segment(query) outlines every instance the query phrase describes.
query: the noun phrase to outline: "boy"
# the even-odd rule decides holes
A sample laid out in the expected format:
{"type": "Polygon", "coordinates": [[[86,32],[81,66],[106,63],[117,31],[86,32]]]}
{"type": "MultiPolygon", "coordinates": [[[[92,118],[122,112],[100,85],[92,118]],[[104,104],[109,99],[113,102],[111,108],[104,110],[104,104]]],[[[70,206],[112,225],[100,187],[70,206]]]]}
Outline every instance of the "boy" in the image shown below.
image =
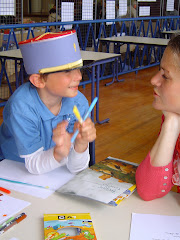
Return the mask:
{"type": "Polygon", "coordinates": [[[79,68],[83,66],[78,42],[75,30],[73,30],[56,33],[47,33],[33,39],[22,41],[19,45],[23,58],[24,64],[27,74],[29,74],[29,82],[22,85],[15,91],[8,101],[4,109],[3,116],[3,122],[0,128],[0,135],[1,159],[5,158],[18,161],[24,161],[28,171],[33,174],[41,174],[62,166],[66,164],[70,172],[76,173],[88,167],[89,159],[89,142],[94,141],[96,137],[96,130],[93,122],[88,118],[81,126],[77,121],[73,113],[73,106],[76,105],[80,112],[81,116],[84,116],[88,108],[88,102],[84,95],[78,91],[78,86],[82,78],[82,76],[79,68]],[[74,143],[71,145],[71,137],[76,128],[79,128],[79,133],[74,143]]]}

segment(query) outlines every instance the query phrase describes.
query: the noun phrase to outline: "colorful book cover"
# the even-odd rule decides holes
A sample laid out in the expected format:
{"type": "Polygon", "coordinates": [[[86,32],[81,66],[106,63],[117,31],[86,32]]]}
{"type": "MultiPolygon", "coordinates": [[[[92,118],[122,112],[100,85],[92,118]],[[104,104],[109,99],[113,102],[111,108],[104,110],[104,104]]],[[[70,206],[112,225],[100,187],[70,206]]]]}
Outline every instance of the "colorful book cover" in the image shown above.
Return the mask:
{"type": "Polygon", "coordinates": [[[57,190],[59,193],[75,195],[88,198],[102,202],[110,205],[117,206],[123,199],[128,197],[134,192],[136,188],[135,181],[135,174],[138,164],[119,159],[109,157],[97,163],[77,174],[74,178],[57,190]]]}
{"type": "Polygon", "coordinates": [[[61,214],[44,214],[44,234],[45,240],[93,240],[97,240],[92,222],[91,217],[89,213],[63,213],[61,214]]]}

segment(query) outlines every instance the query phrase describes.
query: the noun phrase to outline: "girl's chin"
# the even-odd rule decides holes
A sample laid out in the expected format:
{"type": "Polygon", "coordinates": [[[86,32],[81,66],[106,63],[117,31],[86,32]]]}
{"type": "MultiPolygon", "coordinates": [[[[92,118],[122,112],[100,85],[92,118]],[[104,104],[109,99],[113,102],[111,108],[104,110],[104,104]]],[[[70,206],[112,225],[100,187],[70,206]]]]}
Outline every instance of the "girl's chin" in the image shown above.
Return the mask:
{"type": "Polygon", "coordinates": [[[161,105],[156,103],[157,102],[153,102],[152,107],[153,105],[153,108],[157,110],[161,110],[162,112],[163,109],[161,105]]]}

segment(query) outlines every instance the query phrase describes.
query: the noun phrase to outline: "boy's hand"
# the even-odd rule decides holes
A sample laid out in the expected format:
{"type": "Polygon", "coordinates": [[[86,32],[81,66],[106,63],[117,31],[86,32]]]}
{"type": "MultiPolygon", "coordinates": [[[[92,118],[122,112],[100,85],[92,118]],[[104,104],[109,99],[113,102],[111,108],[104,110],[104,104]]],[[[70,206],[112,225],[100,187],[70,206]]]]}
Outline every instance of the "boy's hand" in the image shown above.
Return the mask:
{"type": "Polygon", "coordinates": [[[59,162],[65,157],[67,157],[69,153],[71,145],[71,134],[69,134],[66,130],[66,126],[67,128],[68,122],[66,121],[62,121],[64,122],[59,123],[56,128],[53,129],[53,140],[56,145],[54,149],[54,158],[59,162]]]}
{"type": "Polygon", "coordinates": [[[82,125],[78,122],[76,122],[74,126],[74,130],[78,128],[79,129],[79,133],[75,141],[75,150],[80,153],[80,152],[84,152],[87,149],[88,143],[94,141],[96,138],[96,129],[94,124],[90,118],[87,118],[82,124],[82,125]]]}

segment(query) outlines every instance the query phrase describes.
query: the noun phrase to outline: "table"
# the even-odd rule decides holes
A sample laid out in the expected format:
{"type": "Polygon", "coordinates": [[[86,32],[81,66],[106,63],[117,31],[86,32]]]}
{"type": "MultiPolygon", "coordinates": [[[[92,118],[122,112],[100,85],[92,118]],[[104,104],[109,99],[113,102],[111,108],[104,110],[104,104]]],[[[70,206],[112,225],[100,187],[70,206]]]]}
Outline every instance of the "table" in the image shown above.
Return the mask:
{"type": "MultiPolygon", "coordinates": [[[[161,56],[162,54],[162,50],[167,46],[169,39],[155,38],[146,37],[130,36],[120,36],[118,37],[114,37],[100,38],[99,40],[106,43],[107,45],[111,42],[113,42],[120,45],[127,44],[127,52],[126,56],[128,53],[130,57],[130,51],[129,44],[135,44],[137,45],[135,49],[134,57],[133,62],[130,62],[130,64],[132,68],[135,66],[136,56],[138,55],[139,64],[140,66],[143,65],[143,60],[146,53],[147,55],[147,60],[148,64],[150,63],[152,51],[154,50],[155,53],[155,47],[160,47],[160,51],[159,49],[158,52],[157,56],[161,56]],[[141,60],[140,57],[138,50],[138,46],[140,45],[144,45],[142,56],[141,60]],[[151,49],[150,56],[149,58],[148,56],[148,46],[150,46],[154,49],[151,49]]],[[[156,56],[155,60],[157,61],[158,58],[156,56]]]]}
{"type": "MultiPolygon", "coordinates": [[[[7,73],[5,64],[7,59],[16,61],[15,62],[15,75],[16,79],[15,84],[16,82],[16,89],[19,86],[20,80],[22,83],[23,79],[23,67],[24,69],[22,57],[21,53],[19,49],[15,49],[15,50],[4,51],[0,51],[0,60],[1,64],[0,81],[0,85],[2,81],[3,74],[5,74],[6,79],[11,95],[13,92],[7,73]],[[19,77],[18,75],[18,64],[20,64],[20,68],[19,77]]],[[[1,103],[0,102],[0,107],[5,105],[5,102],[1,103]]]]}
{"type": "Polygon", "coordinates": [[[169,39],[170,38],[172,34],[180,34],[180,29],[176,29],[178,30],[164,30],[160,33],[164,34],[166,39],[169,39]]]}
{"type": "Polygon", "coordinates": [[[180,33],[180,29],[176,29],[178,30],[164,30],[160,33],[167,34],[175,34],[178,33],[176,34],[180,33]]]}
{"type": "Polygon", "coordinates": [[[110,42],[115,42],[134,44],[146,45],[163,46],[167,46],[169,40],[168,39],[156,38],[145,37],[131,36],[121,36],[117,37],[112,37],[102,38],[98,39],[101,41],[110,42]]]}
{"type": "Polygon", "coordinates": [[[131,217],[132,212],[138,213],[155,214],[175,216],[180,216],[180,197],[179,193],[171,192],[163,198],[147,202],[142,200],[138,195],[137,192],[133,193],[129,198],[122,201],[119,205],[115,207],[107,205],[91,200],[83,198],[64,195],[60,195],[55,193],[46,199],[39,199],[25,194],[12,191],[11,196],[31,202],[31,205],[21,211],[27,213],[27,218],[2,235],[1,236],[1,240],[10,240],[13,236],[21,240],[44,240],[43,227],[43,214],[76,213],[90,213],[96,234],[98,240],[120,240],[118,239],[128,240],[130,231],[131,217]]]}

